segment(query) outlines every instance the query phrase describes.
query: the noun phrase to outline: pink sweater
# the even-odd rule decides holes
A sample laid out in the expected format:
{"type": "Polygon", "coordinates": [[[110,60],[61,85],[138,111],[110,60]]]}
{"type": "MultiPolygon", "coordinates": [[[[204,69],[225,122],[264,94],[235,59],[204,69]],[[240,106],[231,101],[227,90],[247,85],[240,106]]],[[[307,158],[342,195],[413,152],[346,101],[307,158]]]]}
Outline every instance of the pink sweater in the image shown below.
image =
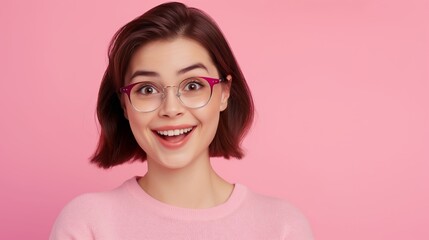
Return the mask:
{"type": "Polygon", "coordinates": [[[236,183],[230,198],[223,204],[207,209],[187,209],[168,205],[153,198],[140,188],[135,177],[133,177],[114,190],[106,192],[85,194],[76,198],[66,205],[55,222],[51,233],[50,240],[83,240],[96,239],[105,240],[160,239],[164,240],[173,239],[200,239],[206,240],[211,239],[234,239],[259,240],[272,239],[305,240],[313,239],[309,225],[304,216],[295,208],[282,200],[264,196],[254,193],[242,185],[236,183]]]}

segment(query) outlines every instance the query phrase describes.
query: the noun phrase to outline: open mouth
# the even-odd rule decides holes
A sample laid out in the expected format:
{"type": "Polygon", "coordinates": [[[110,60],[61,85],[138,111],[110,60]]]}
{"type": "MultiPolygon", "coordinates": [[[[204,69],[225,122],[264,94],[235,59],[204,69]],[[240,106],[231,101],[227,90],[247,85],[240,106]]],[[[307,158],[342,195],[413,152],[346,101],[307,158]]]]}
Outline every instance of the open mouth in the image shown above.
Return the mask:
{"type": "Polygon", "coordinates": [[[160,131],[154,131],[158,136],[164,140],[172,143],[179,142],[182,140],[193,131],[194,127],[188,127],[190,128],[176,129],[160,131]]]}

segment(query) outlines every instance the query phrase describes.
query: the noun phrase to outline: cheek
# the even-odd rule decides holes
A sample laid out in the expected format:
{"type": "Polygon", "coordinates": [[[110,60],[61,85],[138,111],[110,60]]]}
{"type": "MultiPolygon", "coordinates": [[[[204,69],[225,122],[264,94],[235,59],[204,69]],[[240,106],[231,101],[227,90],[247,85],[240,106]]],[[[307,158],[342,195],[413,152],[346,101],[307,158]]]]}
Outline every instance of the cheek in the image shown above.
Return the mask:
{"type": "Polygon", "coordinates": [[[136,112],[132,109],[128,108],[127,113],[129,123],[133,134],[138,143],[140,144],[144,134],[144,128],[145,130],[147,125],[148,126],[149,121],[147,117],[146,117],[142,114],[136,112]]]}
{"type": "Polygon", "coordinates": [[[209,112],[205,112],[205,114],[201,114],[199,118],[203,125],[208,125],[217,127],[219,119],[219,115],[220,113],[218,109],[219,108],[213,108],[213,110],[209,112]]]}
{"type": "Polygon", "coordinates": [[[138,113],[132,113],[128,112],[129,118],[129,122],[131,130],[136,141],[142,150],[143,149],[146,153],[148,155],[152,155],[154,150],[153,145],[153,140],[150,136],[151,132],[148,128],[149,124],[150,118],[144,115],[142,116],[138,113]]]}
{"type": "Polygon", "coordinates": [[[213,138],[217,130],[220,115],[220,111],[219,109],[220,105],[220,101],[216,98],[212,101],[202,109],[198,112],[198,116],[197,117],[200,121],[203,126],[206,130],[206,134],[210,135],[213,138]]]}
{"type": "Polygon", "coordinates": [[[133,107],[129,102],[128,99],[125,104],[125,109],[126,107],[125,113],[129,121],[131,128],[133,128],[144,123],[144,119],[142,118],[142,114],[139,113],[135,111],[133,107]]]}
{"type": "Polygon", "coordinates": [[[202,135],[199,135],[200,139],[199,140],[200,144],[204,145],[204,146],[208,147],[213,140],[216,134],[218,126],[219,118],[219,112],[213,111],[208,112],[204,111],[200,113],[202,114],[198,114],[197,118],[198,118],[201,124],[202,130],[200,133],[202,135]]]}

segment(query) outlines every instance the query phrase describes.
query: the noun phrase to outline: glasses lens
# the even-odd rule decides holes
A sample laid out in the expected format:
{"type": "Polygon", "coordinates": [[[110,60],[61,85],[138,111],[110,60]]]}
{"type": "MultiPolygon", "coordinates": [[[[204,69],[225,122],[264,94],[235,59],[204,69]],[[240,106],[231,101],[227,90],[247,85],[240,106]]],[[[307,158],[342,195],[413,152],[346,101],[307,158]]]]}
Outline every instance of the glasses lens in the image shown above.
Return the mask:
{"type": "Polygon", "coordinates": [[[130,96],[131,103],[136,110],[142,112],[147,112],[152,111],[158,108],[162,101],[162,91],[160,87],[154,83],[150,82],[142,82],[132,87],[131,91],[130,96]]]}
{"type": "Polygon", "coordinates": [[[210,84],[206,80],[202,78],[191,78],[189,79],[183,80],[179,86],[179,93],[180,99],[184,105],[190,108],[197,108],[202,107],[207,104],[211,97],[211,92],[212,92],[210,84]]]}

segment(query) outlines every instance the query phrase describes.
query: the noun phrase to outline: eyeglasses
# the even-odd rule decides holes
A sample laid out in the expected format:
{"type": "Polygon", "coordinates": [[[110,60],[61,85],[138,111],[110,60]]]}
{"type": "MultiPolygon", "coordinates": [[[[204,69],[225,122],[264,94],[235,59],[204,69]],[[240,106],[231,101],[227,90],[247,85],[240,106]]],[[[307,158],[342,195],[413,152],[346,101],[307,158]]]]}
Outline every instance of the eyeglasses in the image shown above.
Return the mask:
{"type": "Polygon", "coordinates": [[[162,103],[166,95],[166,89],[168,88],[177,87],[176,95],[180,100],[184,106],[195,109],[203,107],[210,101],[212,94],[213,86],[225,80],[222,78],[219,79],[207,77],[192,77],[184,80],[177,86],[166,86],[164,87],[157,83],[148,81],[137,82],[121,88],[119,92],[127,94],[130,102],[136,111],[141,112],[150,112],[156,110],[162,103]]]}

